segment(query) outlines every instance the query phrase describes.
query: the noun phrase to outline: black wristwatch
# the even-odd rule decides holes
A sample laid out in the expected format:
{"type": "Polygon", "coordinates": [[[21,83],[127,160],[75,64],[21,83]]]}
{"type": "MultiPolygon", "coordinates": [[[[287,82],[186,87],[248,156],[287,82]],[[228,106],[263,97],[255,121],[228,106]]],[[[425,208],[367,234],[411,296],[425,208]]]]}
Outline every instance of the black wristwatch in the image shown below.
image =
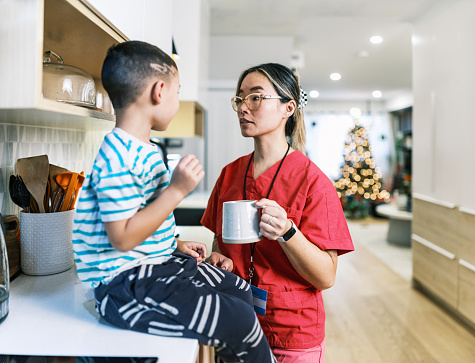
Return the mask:
{"type": "Polygon", "coordinates": [[[277,241],[280,242],[286,242],[291,238],[293,237],[297,230],[295,226],[295,225],[291,219],[288,220],[291,222],[291,228],[282,236],[277,238],[277,241]]]}

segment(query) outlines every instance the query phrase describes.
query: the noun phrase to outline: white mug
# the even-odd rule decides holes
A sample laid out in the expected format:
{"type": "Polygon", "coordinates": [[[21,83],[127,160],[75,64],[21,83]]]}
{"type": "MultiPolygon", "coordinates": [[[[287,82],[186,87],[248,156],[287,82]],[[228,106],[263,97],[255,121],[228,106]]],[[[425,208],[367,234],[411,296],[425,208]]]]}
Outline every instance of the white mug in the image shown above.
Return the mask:
{"type": "Polygon", "coordinates": [[[241,200],[237,201],[223,202],[222,234],[223,243],[234,244],[241,244],[257,242],[263,239],[261,237],[259,225],[260,217],[258,212],[260,208],[255,205],[256,200],[241,200]]]}

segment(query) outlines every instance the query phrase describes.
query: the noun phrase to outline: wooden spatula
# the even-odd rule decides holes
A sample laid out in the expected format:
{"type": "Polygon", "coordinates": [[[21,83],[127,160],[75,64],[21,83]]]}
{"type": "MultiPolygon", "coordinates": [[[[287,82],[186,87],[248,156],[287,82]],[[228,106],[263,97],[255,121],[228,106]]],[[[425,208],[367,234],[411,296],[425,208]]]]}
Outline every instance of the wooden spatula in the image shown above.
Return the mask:
{"type": "Polygon", "coordinates": [[[40,213],[44,213],[45,211],[43,203],[49,174],[49,161],[47,155],[38,156],[18,159],[16,164],[17,172],[22,178],[27,188],[37,204],[40,213]]]}
{"type": "Polygon", "coordinates": [[[56,181],[56,176],[62,173],[69,172],[69,170],[52,164],[49,164],[49,177],[51,192],[50,190],[51,195],[60,187],[56,181]]]}

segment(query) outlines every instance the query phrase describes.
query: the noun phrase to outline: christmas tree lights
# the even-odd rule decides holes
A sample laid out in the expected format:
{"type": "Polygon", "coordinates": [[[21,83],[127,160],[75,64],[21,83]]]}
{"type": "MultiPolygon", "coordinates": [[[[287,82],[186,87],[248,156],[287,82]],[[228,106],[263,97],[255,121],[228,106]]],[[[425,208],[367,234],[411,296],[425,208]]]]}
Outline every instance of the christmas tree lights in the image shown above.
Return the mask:
{"type": "Polygon", "coordinates": [[[360,124],[359,120],[355,118],[355,125],[349,133],[345,141],[344,162],[340,171],[340,178],[333,183],[344,206],[348,198],[356,201],[369,200],[386,200],[391,196],[388,192],[382,188],[382,175],[379,168],[376,167],[368,137],[366,128],[360,124]]]}

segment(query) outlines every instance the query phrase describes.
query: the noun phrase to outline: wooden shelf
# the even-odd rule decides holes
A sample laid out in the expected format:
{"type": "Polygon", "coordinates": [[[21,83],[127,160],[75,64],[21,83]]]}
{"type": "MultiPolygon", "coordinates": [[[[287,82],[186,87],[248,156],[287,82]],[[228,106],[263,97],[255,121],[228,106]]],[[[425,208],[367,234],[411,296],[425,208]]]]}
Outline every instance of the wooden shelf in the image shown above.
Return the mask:
{"type": "Polygon", "coordinates": [[[105,129],[114,127],[115,115],[42,98],[43,70],[43,51],[51,50],[59,54],[67,65],[78,67],[91,74],[96,83],[96,90],[103,90],[100,78],[102,64],[108,48],[112,45],[129,39],[116,28],[85,0],[32,0],[19,2],[15,0],[1,0],[0,8],[4,33],[0,39],[0,45],[3,53],[11,55],[1,60],[0,75],[4,85],[0,88],[0,123],[7,123],[75,129],[105,129]]]}
{"type": "Polygon", "coordinates": [[[86,108],[61,103],[45,99],[38,104],[36,108],[24,109],[0,109],[0,123],[4,123],[26,125],[32,125],[40,127],[46,127],[62,129],[87,130],[101,130],[112,129],[114,126],[115,116],[110,114],[105,113],[86,108]]]}
{"type": "Polygon", "coordinates": [[[112,45],[127,40],[127,37],[109,23],[90,5],[86,2],[74,0],[45,0],[44,19],[43,52],[50,50],[60,54],[66,64],[72,65],[80,68],[92,75],[95,80],[100,80],[102,64],[108,48],[112,45]]]}

